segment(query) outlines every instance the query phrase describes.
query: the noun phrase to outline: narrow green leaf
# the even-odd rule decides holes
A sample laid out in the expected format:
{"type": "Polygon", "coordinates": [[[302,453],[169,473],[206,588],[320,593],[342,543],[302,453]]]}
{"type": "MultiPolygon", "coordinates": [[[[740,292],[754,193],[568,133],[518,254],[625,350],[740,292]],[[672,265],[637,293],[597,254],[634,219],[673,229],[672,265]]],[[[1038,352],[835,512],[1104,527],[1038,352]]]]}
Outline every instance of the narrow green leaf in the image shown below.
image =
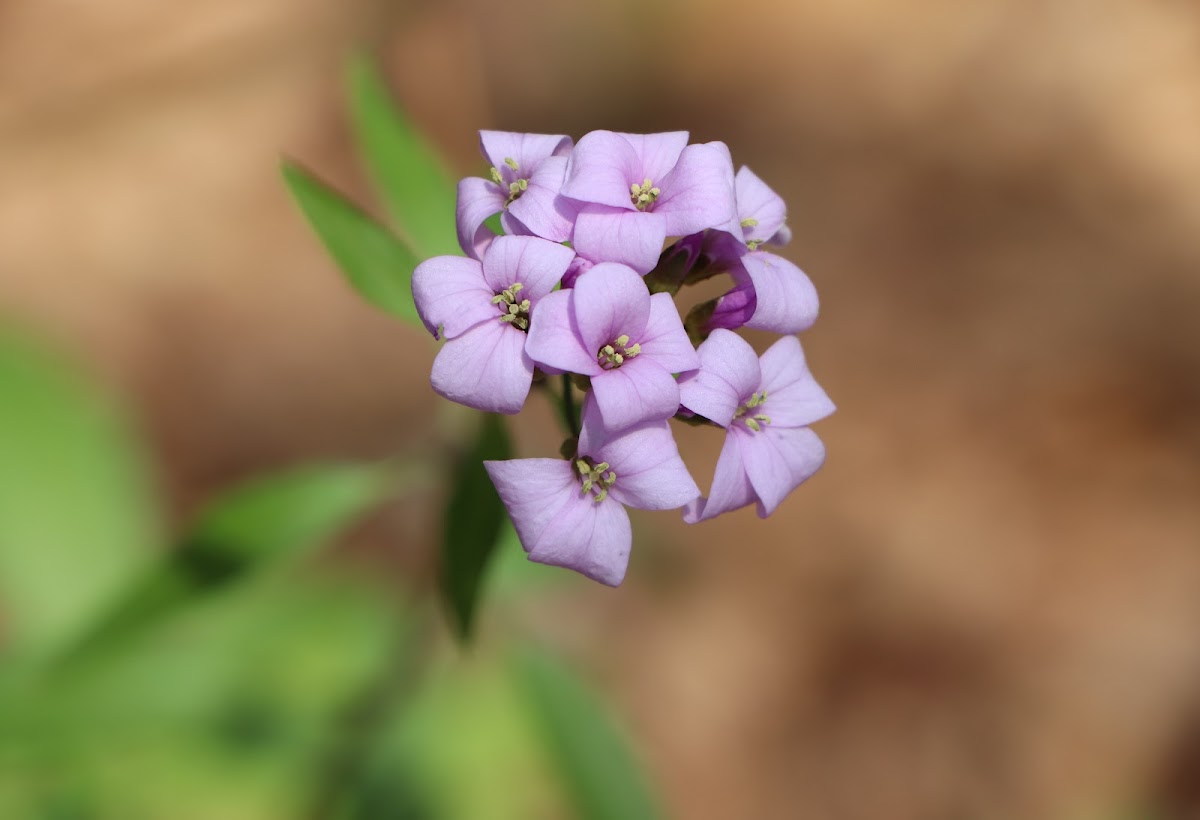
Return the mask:
{"type": "Polygon", "coordinates": [[[140,585],[93,631],[79,649],[90,651],[151,621],[266,568],[276,562],[297,557],[323,545],[356,520],[400,490],[405,480],[393,465],[314,465],[254,480],[233,489],[210,504],[167,560],[144,577],[140,585]]]}
{"type": "Polygon", "coordinates": [[[452,492],[445,511],[440,583],[442,593],[460,639],[465,641],[469,638],[485,571],[500,537],[506,513],[482,462],[486,460],[502,460],[512,457],[503,417],[489,413],[484,419],[476,439],[471,448],[460,457],[455,467],[452,492]]]}
{"type": "Polygon", "coordinates": [[[563,664],[545,652],[533,650],[519,658],[518,678],[546,746],[547,756],[557,768],[580,820],[653,820],[661,815],[648,783],[627,741],[597,697],[563,664]]]}
{"type": "Polygon", "coordinates": [[[282,170],[286,182],[308,221],[351,284],[368,302],[397,317],[420,326],[420,320],[412,299],[411,278],[419,259],[405,244],[340,194],[297,165],[285,161],[282,170]]]}
{"type": "Polygon", "coordinates": [[[360,151],[398,230],[421,255],[461,254],[456,232],[456,187],[452,178],[445,170],[441,158],[395,104],[384,80],[371,57],[360,54],[353,58],[349,66],[349,99],[354,130],[360,151]]]}
{"type": "Polygon", "coordinates": [[[132,436],[112,409],[74,370],[37,344],[6,330],[0,330],[0,620],[4,655],[45,658],[77,638],[97,614],[106,610],[153,560],[161,527],[142,456],[132,436]]]}

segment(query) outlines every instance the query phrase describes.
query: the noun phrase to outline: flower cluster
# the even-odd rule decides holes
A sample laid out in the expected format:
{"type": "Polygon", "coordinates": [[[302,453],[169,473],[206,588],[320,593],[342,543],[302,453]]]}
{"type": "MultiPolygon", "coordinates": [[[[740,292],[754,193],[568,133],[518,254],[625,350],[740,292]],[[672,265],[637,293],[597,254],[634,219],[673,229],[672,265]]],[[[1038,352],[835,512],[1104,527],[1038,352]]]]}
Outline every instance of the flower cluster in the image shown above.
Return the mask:
{"type": "Polygon", "coordinates": [[[643,135],[594,131],[575,144],[566,136],[482,131],[481,152],[491,164],[488,178],[465,178],[458,185],[457,230],[465,255],[429,258],[413,272],[413,294],[419,314],[433,337],[446,339],[432,366],[432,388],[447,399],[482,410],[513,415],[521,410],[534,382],[551,388],[547,376],[562,376],[562,404],[571,429],[561,457],[484,462],[531,560],[571,568],[613,587],[624,578],[632,539],[627,507],[649,510],[682,509],[685,521],[696,522],[754,503],[763,518],[824,463],[824,447],[809,425],[833,412],[834,406],[809,372],[796,334],[813,325],[819,305],[813,284],[797,266],[765,249],[789,241],[784,201],[745,166],[736,173],[724,143],[689,144],[686,131],[643,135]],[[724,428],[725,439],[708,496],[704,498],[680,456],[667,420],[724,428]],[[729,291],[681,315],[674,299],[683,287],[724,273],[733,281],[729,291]],[[734,330],[743,327],[783,334],[761,357],[734,330]],[[583,390],[582,413],[574,413],[575,390],[583,390]],[[501,235],[488,224],[498,215],[501,235]]]}

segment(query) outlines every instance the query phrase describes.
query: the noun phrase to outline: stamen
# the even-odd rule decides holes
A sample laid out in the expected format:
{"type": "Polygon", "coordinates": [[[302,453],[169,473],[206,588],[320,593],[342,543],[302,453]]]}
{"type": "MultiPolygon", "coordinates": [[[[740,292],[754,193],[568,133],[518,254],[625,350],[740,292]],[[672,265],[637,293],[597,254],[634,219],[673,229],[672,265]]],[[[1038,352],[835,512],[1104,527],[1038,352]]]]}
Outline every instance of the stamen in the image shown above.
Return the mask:
{"type": "Polygon", "coordinates": [[[499,170],[494,166],[490,167],[490,174],[493,181],[498,185],[503,185],[503,179],[501,174],[499,170]]]}
{"type": "Polygon", "coordinates": [[[597,354],[597,361],[603,369],[608,370],[621,366],[625,361],[638,355],[641,351],[640,344],[637,343],[630,345],[630,337],[626,334],[622,334],[611,342],[600,348],[597,354]]]}
{"type": "Polygon", "coordinates": [[[658,187],[654,187],[652,182],[649,178],[645,178],[641,184],[636,183],[632,183],[630,187],[631,201],[639,210],[644,210],[656,200],[662,191],[658,187]]]}
{"type": "Polygon", "coordinates": [[[504,161],[507,166],[511,168],[514,172],[518,170],[518,164],[514,159],[510,157],[506,157],[504,161]]]}
{"type": "Polygon", "coordinates": [[[602,462],[593,466],[587,457],[575,459],[574,466],[581,479],[581,495],[586,497],[589,493],[593,493],[593,502],[600,503],[606,499],[610,488],[615,484],[616,478],[615,471],[610,470],[608,462],[602,462]]]}
{"type": "Polygon", "coordinates": [[[754,393],[748,400],[735,411],[734,419],[741,419],[747,428],[755,432],[761,432],[762,426],[771,424],[771,417],[761,412],[746,418],[747,413],[752,409],[762,406],[767,400],[768,395],[766,391],[760,391],[754,393]]]}
{"type": "Polygon", "coordinates": [[[517,294],[523,289],[523,285],[517,282],[504,289],[491,299],[492,304],[497,306],[501,314],[499,318],[502,322],[509,323],[521,331],[527,331],[529,327],[529,316],[531,308],[531,301],[527,299],[518,300],[517,294]]]}
{"type": "Polygon", "coordinates": [[[749,218],[742,219],[740,223],[741,227],[756,227],[759,223],[757,219],[751,217],[747,217],[749,218]]]}

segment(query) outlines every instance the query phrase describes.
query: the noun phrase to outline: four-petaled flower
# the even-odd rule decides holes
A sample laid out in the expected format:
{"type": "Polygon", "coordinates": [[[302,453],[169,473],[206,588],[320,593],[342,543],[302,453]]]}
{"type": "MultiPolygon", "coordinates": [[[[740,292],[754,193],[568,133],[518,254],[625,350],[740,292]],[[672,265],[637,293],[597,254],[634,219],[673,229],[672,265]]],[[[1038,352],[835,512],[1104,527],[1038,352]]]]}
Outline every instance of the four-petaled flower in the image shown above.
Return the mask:
{"type": "Polygon", "coordinates": [[[690,371],[700,366],[700,360],[685,332],[672,298],[664,293],[651,295],[642,277],[628,267],[614,263],[600,263],[578,277],[572,288],[554,292],[541,301],[525,347],[529,356],[540,365],[589,377],[598,412],[609,430],[617,430],[648,420],[665,420],[676,414],[679,406],[679,387],[672,374],[690,371]]]}
{"type": "Polygon", "coordinates": [[[457,224],[459,243],[468,255],[479,260],[496,235],[483,223],[499,212],[504,230],[509,235],[533,235],[558,242],[570,239],[575,214],[573,205],[558,196],[564,177],[572,142],[568,136],[491,131],[480,131],[480,151],[491,164],[489,179],[470,177],[461,180],[458,186],[457,224]]]}
{"type": "Polygon", "coordinates": [[[606,585],[619,586],[625,575],[632,542],[631,526],[625,507],[648,510],[680,509],[701,494],[683,463],[666,421],[646,422],[612,435],[603,428],[594,402],[590,398],[584,403],[583,424],[574,458],[568,460],[539,458],[484,462],[530,560],[572,569],[606,585]]]}
{"type": "Polygon", "coordinates": [[[592,262],[620,262],[645,275],[655,266],[667,236],[683,236],[726,225],[735,215],[733,167],[728,149],[722,142],[688,145],[687,131],[642,135],[595,131],[582,138],[569,157],[561,195],[580,204],[572,241],[578,254],[592,262]]]}
{"type": "Polygon", "coordinates": [[[822,467],[825,455],[824,445],[808,426],[834,412],[834,405],[809,372],[799,341],[793,336],[782,337],[759,358],[748,343],[729,330],[718,329],[699,347],[701,369],[680,379],[681,405],[727,430],[709,496],[695,500],[685,510],[684,519],[692,524],[757,501],[758,514],[763,518],[773,512],[788,494],[822,467]]]}
{"type": "Polygon", "coordinates": [[[534,237],[504,235],[490,243],[481,262],[464,257],[440,256],[424,261],[413,273],[413,296],[420,317],[433,336],[447,339],[434,361],[431,378],[433,389],[445,398],[481,410],[509,414],[519,413],[531,386],[534,364],[525,351],[526,339],[541,302],[561,280],[575,254],[561,244],[534,237]]]}

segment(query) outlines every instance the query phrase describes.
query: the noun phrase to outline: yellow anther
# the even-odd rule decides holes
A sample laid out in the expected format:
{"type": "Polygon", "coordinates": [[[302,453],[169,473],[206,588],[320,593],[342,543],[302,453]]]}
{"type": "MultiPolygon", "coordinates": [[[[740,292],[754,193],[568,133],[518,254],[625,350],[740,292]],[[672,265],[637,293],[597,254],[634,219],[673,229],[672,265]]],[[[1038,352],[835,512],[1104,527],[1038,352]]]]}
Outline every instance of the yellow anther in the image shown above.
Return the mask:
{"type": "Polygon", "coordinates": [[[503,184],[503,179],[501,174],[497,168],[493,166],[490,169],[490,174],[492,179],[496,184],[501,185],[503,184]]]}
{"type": "Polygon", "coordinates": [[[625,355],[628,359],[636,356],[641,352],[640,343],[637,343],[626,348],[625,355]]]}
{"type": "Polygon", "coordinates": [[[506,157],[504,161],[506,165],[514,171],[518,171],[518,164],[514,159],[510,157],[506,157]]]}
{"type": "Polygon", "coordinates": [[[759,223],[757,219],[751,217],[747,217],[749,218],[742,219],[740,223],[742,227],[756,227],[759,223]]]}
{"type": "Polygon", "coordinates": [[[629,344],[629,335],[621,335],[616,338],[614,342],[615,344],[623,347],[629,344]]]}

